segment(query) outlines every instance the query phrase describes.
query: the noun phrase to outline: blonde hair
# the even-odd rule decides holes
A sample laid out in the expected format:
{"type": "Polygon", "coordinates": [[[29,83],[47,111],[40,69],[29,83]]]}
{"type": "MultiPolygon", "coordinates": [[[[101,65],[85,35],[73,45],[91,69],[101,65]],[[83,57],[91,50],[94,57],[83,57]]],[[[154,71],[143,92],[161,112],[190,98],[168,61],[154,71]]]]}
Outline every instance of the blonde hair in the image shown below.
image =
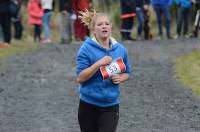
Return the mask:
{"type": "Polygon", "coordinates": [[[80,14],[79,17],[80,19],[83,24],[88,27],[89,31],[90,30],[95,26],[97,18],[101,16],[107,16],[109,19],[108,15],[107,15],[104,13],[97,13],[95,9],[94,9],[91,11],[90,11],[86,9],[87,10],[81,11],[78,13],[80,14]]]}

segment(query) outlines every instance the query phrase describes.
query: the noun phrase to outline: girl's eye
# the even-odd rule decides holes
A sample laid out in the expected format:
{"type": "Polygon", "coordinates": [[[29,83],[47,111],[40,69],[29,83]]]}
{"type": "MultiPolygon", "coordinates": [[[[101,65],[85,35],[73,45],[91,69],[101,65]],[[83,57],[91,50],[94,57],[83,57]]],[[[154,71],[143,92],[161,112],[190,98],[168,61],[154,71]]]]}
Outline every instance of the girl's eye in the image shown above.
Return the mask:
{"type": "Polygon", "coordinates": [[[97,26],[101,26],[102,24],[103,23],[98,23],[97,26]]]}

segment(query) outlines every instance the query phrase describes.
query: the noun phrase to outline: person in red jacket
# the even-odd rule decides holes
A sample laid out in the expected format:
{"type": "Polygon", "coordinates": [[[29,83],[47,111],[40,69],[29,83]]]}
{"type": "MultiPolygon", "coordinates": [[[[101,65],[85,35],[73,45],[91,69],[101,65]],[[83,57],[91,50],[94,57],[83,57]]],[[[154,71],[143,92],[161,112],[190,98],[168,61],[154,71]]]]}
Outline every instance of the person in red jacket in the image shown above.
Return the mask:
{"type": "Polygon", "coordinates": [[[40,0],[29,0],[27,9],[28,11],[29,18],[28,19],[28,23],[32,25],[34,25],[34,40],[35,42],[38,41],[40,42],[41,40],[41,30],[42,22],[43,10],[40,3],[40,0]]]}
{"type": "MultiPolygon", "coordinates": [[[[74,34],[76,35],[74,35],[76,40],[82,41],[83,40],[88,36],[89,36],[89,31],[86,26],[83,25],[83,23],[81,23],[80,18],[77,17],[77,18],[74,23],[74,31],[75,29],[74,34]]],[[[73,0],[72,2],[73,8],[74,13],[75,11],[76,16],[79,16],[79,12],[82,11],[83,11],[90,8],[91,6],[91,1],[89,0],[73,0]]]]}

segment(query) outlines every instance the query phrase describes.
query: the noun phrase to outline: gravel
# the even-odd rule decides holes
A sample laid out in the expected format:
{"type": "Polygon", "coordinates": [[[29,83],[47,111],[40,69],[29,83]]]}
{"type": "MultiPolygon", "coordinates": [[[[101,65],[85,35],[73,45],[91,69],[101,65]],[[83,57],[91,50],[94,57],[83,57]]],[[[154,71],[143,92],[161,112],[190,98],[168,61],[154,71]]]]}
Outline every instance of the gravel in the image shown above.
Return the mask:
{"type": "MultiPolygon", "coordinates": [[[[44,48],[39,49],[30,53],[12,57],[8,59],[6,69],[0,71],[0,132],[80,132],[77,120],[77,110],[79,101],[78,86],[75,77],[75,59],[76,53],[81,44],[74,44],[65,45],[55,44],[50,44],[44,48]]],[[[177,39],[179,40],[147,41],[138,41],[123,44],[128,48],[130,62],[133,69],[133,73],[129,81],[121,85],[121,93],[120,118],[117,132],[200,132],[200,98],[193,94],[189,88],[183,86],[176,78],[174,70],[174,63],[177,56],[184,55],[200,48],[199,39],[177,39]]]]}

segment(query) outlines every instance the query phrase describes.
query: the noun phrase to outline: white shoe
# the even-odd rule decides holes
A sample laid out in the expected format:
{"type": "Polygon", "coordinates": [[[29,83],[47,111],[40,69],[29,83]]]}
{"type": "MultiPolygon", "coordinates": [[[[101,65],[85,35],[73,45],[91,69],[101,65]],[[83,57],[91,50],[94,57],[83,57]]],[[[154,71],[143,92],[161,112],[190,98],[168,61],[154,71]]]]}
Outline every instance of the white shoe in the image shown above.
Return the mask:
{"type": "Polygon", "coordinates": [[[156,40],[161,40],[162,38],[163,37],[160,36],[156,37],[156,40]]]}
{"type": "Polygon", "coordinates": [[[41,43],[46,44],[46,43],[50,43],[53,42],[49,39],[44,39],[44,41],[43,39],[41,43]]]}
{"type": "Polygon", "coordinates": [[[142,40],[142,39],[141,35],[138,35],[137,38],[138,41],[142,40]]]}
{"type": "Polygon", "coordinates": [[[184,37],[186,38],[190,38],[191,35],[187,34],[185,34],[184,37]]]}
{"type": "Polygon", "coordinates": [[[175,39],[176,39],[180,38],[180,34],[179,36],[178,34],[173,37],[175,39]]]}

